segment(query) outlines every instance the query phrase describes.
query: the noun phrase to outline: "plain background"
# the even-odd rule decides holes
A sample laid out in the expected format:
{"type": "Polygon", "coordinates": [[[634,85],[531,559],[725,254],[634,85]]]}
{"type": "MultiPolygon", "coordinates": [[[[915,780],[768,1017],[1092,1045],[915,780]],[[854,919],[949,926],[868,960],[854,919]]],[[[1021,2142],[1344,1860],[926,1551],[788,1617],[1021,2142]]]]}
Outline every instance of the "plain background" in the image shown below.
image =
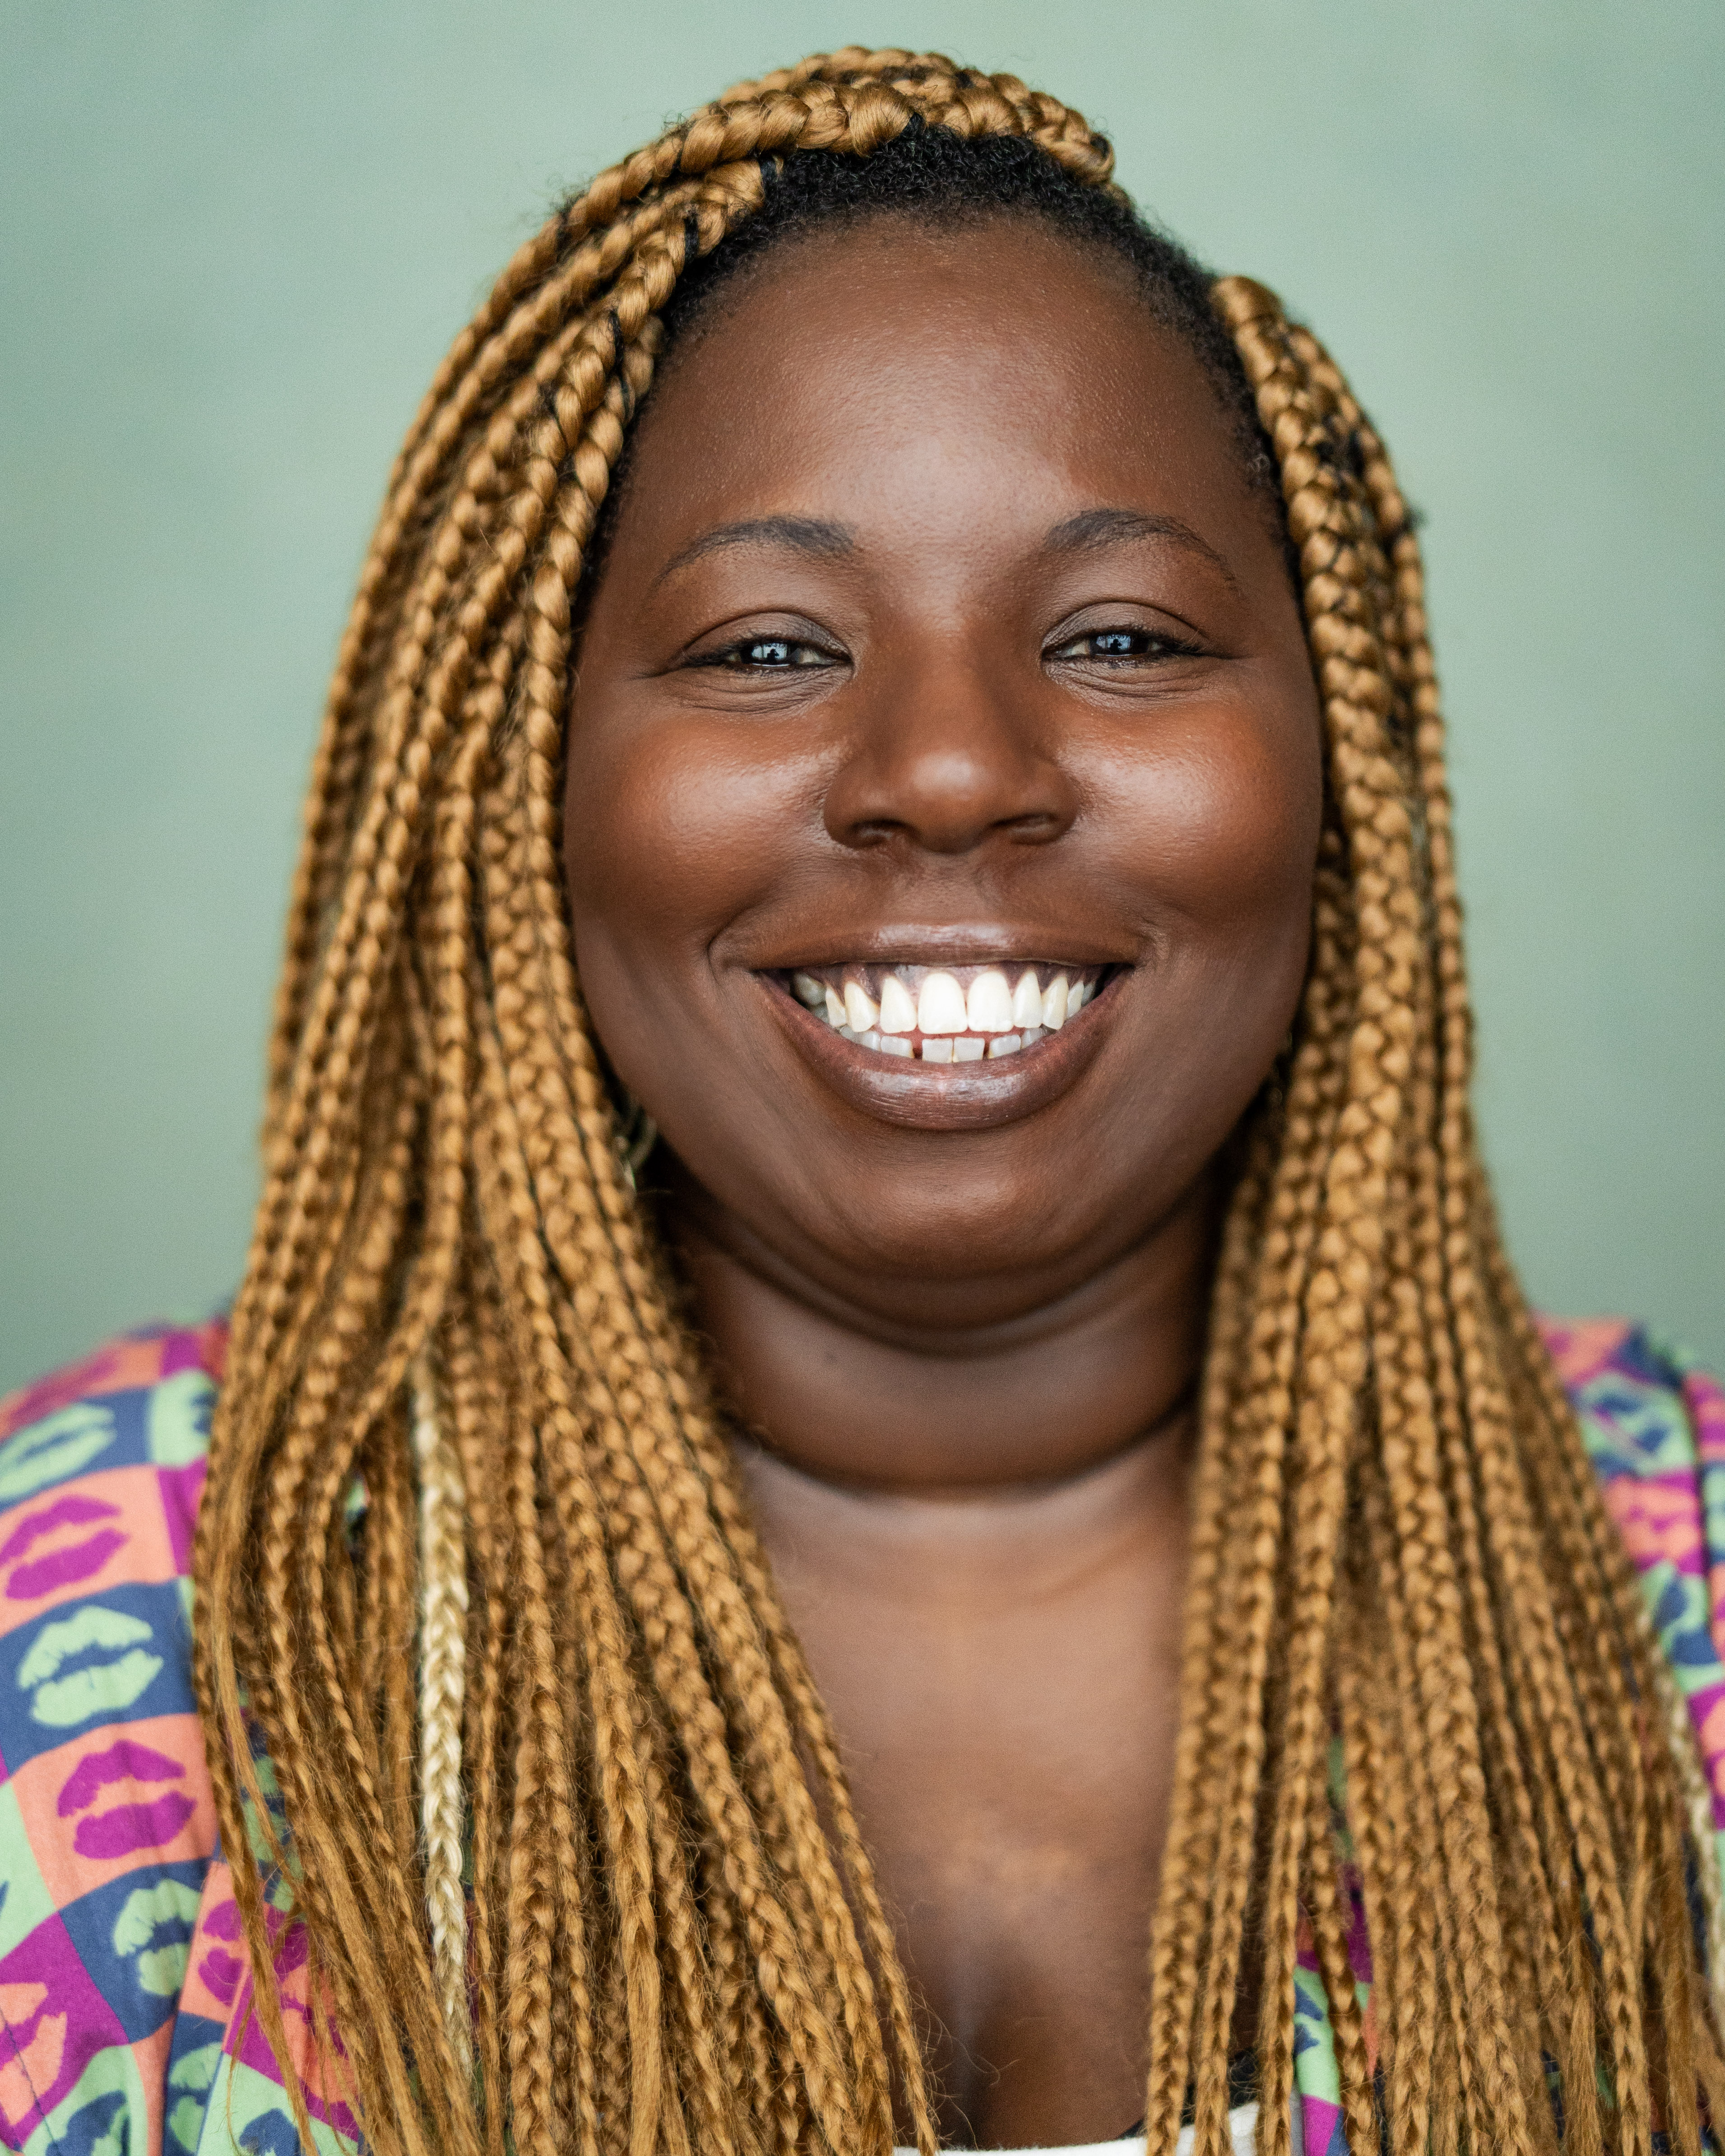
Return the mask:
{"type": "Polygon", "coordinates": [[[738,77],[844,42],[931,45],[1054,89],[1113,136],[1127,186],[1210,262],[1272,283],[1331,345],[1386,436],[1425,530],[1454,765],[1481,1050],[1481,1111],[1514,1252],[1547,1307],[1645,1315],[1725,1365],[1725,805],[1721,498],[1725,12],[1715,0],[1095,0],[821,3],[567,0],[81,0],[77,8],[4,3],[0,40],[0,1387],[71,1357],[117,1327],[212,1304],[236,1282],[248,1237],[262,1040],[301,791],[326,675],[388,459],[444,346],[553,198],[738,77]]]}

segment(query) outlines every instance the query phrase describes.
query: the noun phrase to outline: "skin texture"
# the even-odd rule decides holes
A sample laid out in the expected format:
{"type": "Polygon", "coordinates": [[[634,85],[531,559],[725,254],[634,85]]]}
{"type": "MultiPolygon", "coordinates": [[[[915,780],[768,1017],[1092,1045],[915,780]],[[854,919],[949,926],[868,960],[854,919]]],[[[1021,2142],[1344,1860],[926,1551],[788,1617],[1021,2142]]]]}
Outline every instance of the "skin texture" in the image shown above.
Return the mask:
{"type": "Polygon", "coordinates": [[[1118,2135],[1142,2111],[1147,1940],[1172,1776],[1192,1420],[1227,1141],[1286,1037],[1304,975],[1322,788],[1317,696],[1278,532],[1197,362],[1147,312],[1124,270],[1031,223],[997,221],[935,235],[886,219],[786,245],[742,275],[663,371],[641,417],[612,542],[584,629],[570,740],[565,846],[577,957],[594,1025],[616,1070],[665,1133],[647,1177],[739,1423],[741,1459],[786,1601],[834,1716],[910,1976],[927,2007],[947,2138],[986,2148],[1118,2135]],[[831,1034],[783,985],[794,967],[999,959],[1113,968],[1104,992],[1064,1031],[1007,1066],[892,1065],[831,1034]]]}

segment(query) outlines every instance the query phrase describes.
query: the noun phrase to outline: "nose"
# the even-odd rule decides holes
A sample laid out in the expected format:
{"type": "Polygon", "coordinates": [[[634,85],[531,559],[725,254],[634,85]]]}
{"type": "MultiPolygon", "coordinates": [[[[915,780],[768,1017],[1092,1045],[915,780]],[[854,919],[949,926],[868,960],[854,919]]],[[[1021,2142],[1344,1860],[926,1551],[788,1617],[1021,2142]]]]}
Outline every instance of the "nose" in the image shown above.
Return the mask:
{"type": "Polygon", "coordinates": [[[1078,810],[1076,791],[1027,698],[980,665],[950,656],[942,662],[897,666],[873,684],[856,711],[845,758],[829,784],[824,809],[826,829],[836,841],[850,848],[871,849],[897,841],[933,854],[957,856],[991,841],[1047,844],[1070,829],[1078,810]]]}

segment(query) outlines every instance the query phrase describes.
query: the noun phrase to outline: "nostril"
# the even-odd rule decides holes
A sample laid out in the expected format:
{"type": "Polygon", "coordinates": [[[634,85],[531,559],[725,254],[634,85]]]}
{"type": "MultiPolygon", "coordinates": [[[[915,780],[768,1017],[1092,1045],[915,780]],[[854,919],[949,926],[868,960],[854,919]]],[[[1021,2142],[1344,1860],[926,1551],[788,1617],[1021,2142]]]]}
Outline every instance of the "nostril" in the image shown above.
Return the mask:
{"type": "Polygon", "coordinates": [[[956,839],[952,834],[926,829],[909,820],[882,817],[863,818],[834,829],[832,834],[839,844],[858,850],[878,849],[901,839],[941,853],[963,850],[991,837],[1016,844],[1042,844],[1060,837],[1075,819],[1050,812],[1033,812],[998,819],[956,839]]]}
{"type": "Polygon", "coordinates": [[[860,821],[834,833],[839,843],[858,848],[879,848],[907,832],[908,828],[903,822],[885,818],[874,818],[860,821]]]}
{"type": "Polygon", "coordinates": [[[998,827],[1014,838],[1033,842],[1044,842],[1059,836],[1076,821],[1076,818],[1060,816],[1050,811],[1037,811],[1003,819],[998,827]]]}

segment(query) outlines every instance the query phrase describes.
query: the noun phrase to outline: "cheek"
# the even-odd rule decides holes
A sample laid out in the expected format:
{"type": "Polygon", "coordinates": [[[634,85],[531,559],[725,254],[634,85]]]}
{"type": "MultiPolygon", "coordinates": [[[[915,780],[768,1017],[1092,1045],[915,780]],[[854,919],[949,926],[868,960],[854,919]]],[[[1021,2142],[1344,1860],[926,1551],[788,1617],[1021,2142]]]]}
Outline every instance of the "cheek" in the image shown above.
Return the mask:
{"type": "Polygon", "coordinates": [[[1322,795],[1317,713],[1296,707],[1287,725],[1266,725],[1262,707],[1208,711],[1178,739],[1160,739],[1155,753],[1117,773],[1109,821],[1116,880],[1137,891],[1147,962],[1133,1028],[1121,1039],[1124,1076],[1104,1112],[1123,1158],[1134,1159],[1143,1188],[1162,1192],[1197,1172],[1225,1140],[1262,1081],[1294,1018],[1305,979],[1322,795]]]}
{"type": "Polygon", "coordinates": [[[572,732],[565,816],[565,863],[578,947],[599,940],[665,963],[688,962],[771,880],[789,832],[797,828],[797,773],[755,754],[734,733],[698,725],[643,726],[578,723],[572,732]]]}
{"type": "Polygon", "coordinates": [[[1156,739],[1153,752],[1116,766],[1110,775],[1107,824],[1132,860],[1120,865],[1143,886],[1154,919],[1167,923],[1170,939],[1261,949],[1266,958],[1292,933],[1304,947],[1321,818],[1322,774],[1316,713],[1296,707],[1272,712],[1244,703],[1213,708],[1201,719],[1156,739]]]}
{"type": "Polygon", "coordinates": [[[684,930],[687,906],[712,879],[702,866],[711,845],[711,826],[700,815],[701,800],[675,758],[658,754],[641,736],[578,717],[572,728],[564,812],[564,860],[576,968],[597,1039],[624,1084],[639,1096],[663,1058],[662,1030],[681,999],[670,992],[669,956],[689,942],[684,930]]]}

